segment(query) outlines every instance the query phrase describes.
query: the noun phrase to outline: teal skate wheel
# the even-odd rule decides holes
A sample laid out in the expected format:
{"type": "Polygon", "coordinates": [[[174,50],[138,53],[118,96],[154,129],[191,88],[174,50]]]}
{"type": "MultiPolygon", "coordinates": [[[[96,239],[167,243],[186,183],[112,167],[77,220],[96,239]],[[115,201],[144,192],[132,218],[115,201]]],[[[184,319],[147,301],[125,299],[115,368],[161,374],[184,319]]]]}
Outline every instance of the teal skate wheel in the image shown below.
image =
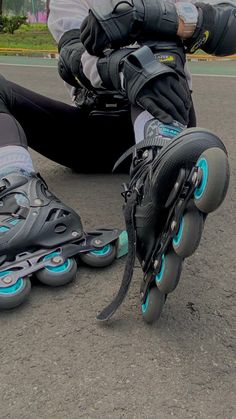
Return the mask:
{"type": "Polygon", "coordinates": [[[37,271],[35,275],[40,282],[46,285],[54,287],[62,286],[71,282],[75,279],[77,271],[77,264],[74,258],[70,258],[60,264],[60,254],[56,252],[46,255],[43,260],[46,260],[53,257],[55,261],[55,266],[47,266],[42,269],[37,271]]]}
{"type": "Polygon", "coordinates": [[[80,254],[80,258],[86,265],[99,268],[104,267],[111,265],[114,260],[116,257],[116,248],[114,244],[110,243],[103,247],[104,248],[94,250],[87,253],[84,253],[80,254]]]}
{"type": "Polygon", "coordinates": [[[29,279],[30,278],[19,278],[17,282],[13,285],[11,285],[10,281],[11,271],[4,271],[0,273],[0,277],[5,277],[9,286],[4,287],[0,287],[0,310],[5,310],[12,309],[20,305],[28,298],[31,288],[31,283],[29,279]]]}
{"type": "Polygon", "coordinates": [[[162,256],[162,260],[160,269],[158,273],[156,274],[155,281],[158,288],[163,294],[168,294],[174,290],[178,284],[180,278],[182,267],[182,259],[174,251],[170,251],[170,252],[162,256]]]}
{"type": "Polygon", "coordinates": [[[209,148],[201,154],[196,164],[197,167],[201,169],[201,182],[197,187],[194,192],[194,202],[198,209],[204,213],[209,213],[215,211],[222,203],[226,195],[228,189],[230,174],[229,164],[227,156],[223,150],[218,148],[209,148]]]}
{"type": "Polygon", "coordinates": [[[191,256],[196,250],[200,242],[203,229],[204,225],[203,215],[196,208],[186,212],[183,216],[180,222],[178,230],[172,241],[172,245],[175,252],[179,257],[185,258],[191,256]]]}
{"type": "Polygon", "coordinates": [[[145,322],[149,324],[152,324],[158,320],[160,316],[164,306],[166,298],[165,294],[161,293],[159,289],[154,285],[150,288],[150,289],[147,295],[146,301],[141,306],[141,308],[142,316],[145,322]]]}

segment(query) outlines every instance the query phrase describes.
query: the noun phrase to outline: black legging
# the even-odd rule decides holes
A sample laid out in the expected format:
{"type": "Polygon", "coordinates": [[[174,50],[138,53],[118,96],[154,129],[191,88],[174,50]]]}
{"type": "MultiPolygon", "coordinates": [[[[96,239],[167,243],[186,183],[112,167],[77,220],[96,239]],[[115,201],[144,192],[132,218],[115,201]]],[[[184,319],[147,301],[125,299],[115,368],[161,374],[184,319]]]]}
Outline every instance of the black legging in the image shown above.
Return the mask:
{"type": "MultiPolygon", "coordinates": [[[[7,80],[0,75],[0,146],[15,145],[28,146],[51,160],[82,173],[95,172],[111,172],[115,162],[134,142],[133,126],[129,112],[125,112],[116,117],[112,116],[107,111],[106,116],[99,114],[92,117],[88,113],[80,109],[38,94],[7,80]],[[1,112],[14,117],[5,117],[1,125],[1,112]],[[16,130],[17,121],[19,125],[16,130]]],[[[192,107],[189,126],[195,126],[196,122],[194,108],[192,107]]],[[[120,171],[128,172],[129,161],[121,166],[120,171]]]]}
{"type": "Polygon", "coordinates": [[[49,159],[80,172],[111,172],[115,162],[127,148],[134,144],[134,134],[129,111],[118,117],[109,117],[109,112],[104,116],[100,115],[91,117],[87,112],[73,106],[45,97],[11,82],[0,76],[0,112],[13,116],[16,120],[5,116],[4,123],[0,124],[0,146],[13,145],[29,146],[49,159]],[[17,120],[20,125],[15,129],[17,120]]]}

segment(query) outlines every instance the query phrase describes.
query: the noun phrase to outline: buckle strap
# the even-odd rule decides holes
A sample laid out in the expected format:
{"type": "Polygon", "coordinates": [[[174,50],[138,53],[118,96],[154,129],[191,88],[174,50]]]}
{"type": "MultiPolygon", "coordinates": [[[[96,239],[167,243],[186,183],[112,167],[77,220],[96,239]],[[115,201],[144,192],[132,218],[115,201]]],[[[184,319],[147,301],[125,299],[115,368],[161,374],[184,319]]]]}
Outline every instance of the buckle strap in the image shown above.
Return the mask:
{"type": "Polygon", "coordinates": [[[141,141],[139,143],[132,146],[118,159],[113,168],[112,171],[115,171],[118,166],[129,156],[135,152],[141,149],[145,149],[149,147],[161,147],[165,146],[170,143],[170,139],[165,138],[160,136],[156,137],[158,138],[148,138],[141,141]]]}
{"type": "Polygon", "coordinates": [[[136,206],[137,201],[137,197],[136,192],[128,201],[125,207],[124,212],[126,227],[128,238],[128,253],[124,272],[121,284],[119,289],[117,293],[112,302],[101,311],[97,316],[97,320],[101,321],[105,321],[109,320],[123,302],[128,292],[133,276],[133,272],[136,255],[136,232],[134,226],[134,214],[136,206]]]}

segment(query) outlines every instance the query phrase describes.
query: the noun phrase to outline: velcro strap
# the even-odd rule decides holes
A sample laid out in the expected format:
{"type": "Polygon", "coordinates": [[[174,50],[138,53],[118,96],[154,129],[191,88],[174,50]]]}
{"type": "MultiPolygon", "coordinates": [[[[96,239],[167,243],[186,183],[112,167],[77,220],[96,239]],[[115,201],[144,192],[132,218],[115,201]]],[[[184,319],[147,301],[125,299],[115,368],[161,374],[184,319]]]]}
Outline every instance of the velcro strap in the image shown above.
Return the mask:
{"type": "Polygon", "coordinates": [[[98,59],[97,66],[98,72],[102,80],[105,87],[110,90],[114,90],[119,91],[121,87],[120,80],[120,65],[123,59],[135,49],[128,48],[124,48],[119,50],[110,52],[104,57],[98,59]]]}
{"type": "Polygon", "coordinates": [[[124,59],[123,74],[126,85],[126,89],[129,99],[132,103],[136,103],[136,98],[138,94],[144,85],[151,80],[163,74],[172,74],[178,77],[177,73],[173,69],[158,61],[155,57],[153,53],[150,48],[145,45],[131,53],[124,59]]]}

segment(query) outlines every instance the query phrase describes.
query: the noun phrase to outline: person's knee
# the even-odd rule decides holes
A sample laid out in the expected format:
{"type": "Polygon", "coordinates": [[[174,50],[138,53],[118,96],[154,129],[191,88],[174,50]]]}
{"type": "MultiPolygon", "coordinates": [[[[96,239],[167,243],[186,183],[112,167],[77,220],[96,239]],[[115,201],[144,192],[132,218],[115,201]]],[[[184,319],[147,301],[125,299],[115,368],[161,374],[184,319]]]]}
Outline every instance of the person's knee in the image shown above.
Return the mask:
{"type": "Polygon", "coordinates": [[[9,107],[10,109],[11,95],[11,91],[7,80],[0,74],[0,113],[10,113],[9,107]]]}

